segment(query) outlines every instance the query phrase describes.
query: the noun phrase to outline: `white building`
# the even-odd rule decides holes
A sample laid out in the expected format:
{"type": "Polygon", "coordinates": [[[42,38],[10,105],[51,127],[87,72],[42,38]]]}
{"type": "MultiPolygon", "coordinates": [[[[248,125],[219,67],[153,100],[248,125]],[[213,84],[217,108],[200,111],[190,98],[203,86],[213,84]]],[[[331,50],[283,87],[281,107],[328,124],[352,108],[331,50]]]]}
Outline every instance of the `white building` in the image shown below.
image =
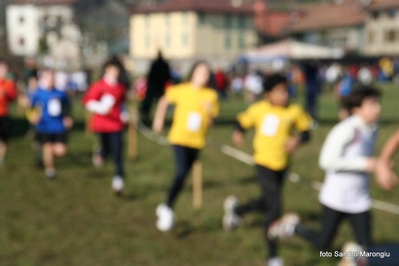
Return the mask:
{"type": "Polygon", "coordinates": [[[8,43],[10,50],[14,55],[23,56],[39,56],[45,54],[52,57],[54,62],[63,61],[69,65],[81,65],[81,55],[80,47],[81,35],[79,28],[74,24],[73,19],[74,14],[72,4],[77,0],[47,0],[38,2],[26,1],[22,4],[14,5],[9,5],[6,10],[7,35],[8,43]]]}

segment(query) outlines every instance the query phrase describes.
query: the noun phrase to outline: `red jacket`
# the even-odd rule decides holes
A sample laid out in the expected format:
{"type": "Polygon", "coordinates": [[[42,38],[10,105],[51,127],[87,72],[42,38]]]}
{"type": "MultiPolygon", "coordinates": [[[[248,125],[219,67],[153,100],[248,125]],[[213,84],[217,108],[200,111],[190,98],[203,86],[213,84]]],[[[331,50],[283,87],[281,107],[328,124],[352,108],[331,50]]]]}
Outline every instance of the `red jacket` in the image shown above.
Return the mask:
{"type": "Polygon", "coordinates": [[[116,100],[114,105],[111,109],[109,113],[105,115],[94,114],[90,122],[90,127],[93,132],[100,133],[109,133],[122,131],[124,127],[124,124],[120,118],[122,110],[123,105],[125,100],[126,91],[125,87],[121,84],[114,85],[110,85],[101,79],[90,87],[83,99],[83,104],[85,105],[91,100],[99,101],[103,95],[107,94],[111,94],[116,100]]]}
{"type": "Polygon", "coordinates": [[[0,79],[0,116],[8,116],[9,113],[8,108],[9,103],[15,100],[17,96],[17,91],[16,86],[14,82],[10,80],[0,79]]]}

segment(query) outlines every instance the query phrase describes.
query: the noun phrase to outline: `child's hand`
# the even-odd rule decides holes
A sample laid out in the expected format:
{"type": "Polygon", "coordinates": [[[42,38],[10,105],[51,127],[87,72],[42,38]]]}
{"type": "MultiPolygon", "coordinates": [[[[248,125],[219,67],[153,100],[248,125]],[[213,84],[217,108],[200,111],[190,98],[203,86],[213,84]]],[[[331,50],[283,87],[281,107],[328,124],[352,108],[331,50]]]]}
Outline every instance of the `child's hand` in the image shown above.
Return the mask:
{"type": "Polygon", "coordinates": [[[392,190],[397,186],[399,185],[399,180],[398,178],[392,170],[393,164],[385,161],[379,161],[376,168],[376,181],[379,186],[383,189],[388,190],[392,190]]]}
{"type": "Polygon", "coordinates": [[[286,151],[290,154],[294,154],[296,152],[300,145],[300,139],[297,137],[292,137],[288,139],[285,145],[285,147],[286,151]]]}
{"type": "Polygon", "coordinates": [[[232,136],[232,140],[234,144],[235,145],[239,147],[243,147],[245,145],[245,141],[243,133],[239,131],[234,131],[233,135],[232,136]]]}
{"type": "Polygon", "coordinates": [[[29,108],[30,104],[30,101],[28,97],[24,96],[20,96],[18,99],[18,101],[19,105],[23,108],[29,108]]]}
{"type": "Polygon", "coordinates": [[[65,127],[65,128],[70,129],[73,127],[73,119],[70,117],[66,117],[63,119],[63,123],[65,127]]]}

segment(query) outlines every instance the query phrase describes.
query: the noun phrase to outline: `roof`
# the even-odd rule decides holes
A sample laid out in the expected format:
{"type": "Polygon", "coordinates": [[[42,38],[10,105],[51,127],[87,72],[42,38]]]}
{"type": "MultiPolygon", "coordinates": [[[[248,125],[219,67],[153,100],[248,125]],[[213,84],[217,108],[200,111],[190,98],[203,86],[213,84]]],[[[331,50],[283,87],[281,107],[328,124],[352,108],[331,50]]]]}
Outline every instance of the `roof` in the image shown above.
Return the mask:
{"type": "Polygon", "coordinates": [[[263,13],[255,15],[255,24],[256,28],[261,34],[274,37],[282,36],[290,20],[290,16],[289,13],[270,11],[268,11],[263,13]]]}
{"type": "Polygon", "coordinates": [[[399,1],[397,0],[374,0],[367,8],[367,10],[375,11],[388,9],[395,8],[399,8],[399,1]]]}
{"type": "Polygon", "coordinates": [[[15,3],[17,4],[26,4],[43,5],[66,5],[73,4],[80,0],[20,0],[15,3]]]}
{"type": "Polygon", "coordinates": [[[233,0],[170,0],[153,6],[149,6],[139,7],[133,10],[133,14],[163,13],[167,12],[182,11],[191,11],[211,13],[217,13],[238,14],[249,15],[253,14],[252,5],[247,4],[243,4],[236,7],[232,5],[233,0]]]}
{"type": "Polygon", "coordinates": [[[324,4],[314,5],[308,8],[302,10],[298,13],[299,17],[297,22],[291,22],[288,26],[288,30],[291,32],[303,32],[313,30],[320,30],[332,28],[347,27],[361,25],[364,20],[364,14],[361,6],[355,1],[346,1],[342,4],[324,4]]]}

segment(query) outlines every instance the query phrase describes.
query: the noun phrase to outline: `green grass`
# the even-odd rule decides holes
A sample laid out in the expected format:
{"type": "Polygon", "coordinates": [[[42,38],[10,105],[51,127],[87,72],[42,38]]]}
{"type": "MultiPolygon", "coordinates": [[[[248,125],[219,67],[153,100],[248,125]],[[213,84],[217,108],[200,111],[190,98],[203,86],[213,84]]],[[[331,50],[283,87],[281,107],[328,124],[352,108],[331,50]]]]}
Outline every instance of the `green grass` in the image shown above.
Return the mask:
{"type": "MultiPolygon", "coordinates": [[[[155,228],[155,207],[164,200],[174,169],[170,148],[156,145],[139,136],[139,158],[134,162],[126,162],[127,172],[127,186],[125,195],[119,199],[111,193],[112,164],[107,165],[103,170],[95,170],[91,165],[90,153],[96,136],[86,137],[83,132],[82,109],[77,103],[75,107],[77,125],[70,135],[68,156],[57,161],[59,177],[53,181],[46,180],[41,170],[34,167],[34,159],[29,140],[20,133],[10,144],[6,165],[0,169],[0,265],[12,266],[117,265],[263,265],[266,254],[263,238],[262,215],[256,214],[246,217],[245,226],[232,233],[226,233],[221,229],[222,204],[225,197],[232,194],[244,201],[260,195],[254,174],[254,169],[222,154],[216,147],[209,146],[201,153],[204,169],[204,208],[199,214],[192,211],[191,179],[187,184],[176,205],[177,221],[176,228],[170,233],[160,233],[155,228]]],[[[337,104],[327,92],[321,99],[321,117],[324,122],[313,134],[312,144],[303,147],[293,159],[292,170],[307,178],[314,180],[323,180],[323,172],[317,168],[318,153],[326,135],[336,121],[337,104]]],[[[285,211],[297,211],[302,215],[306,224],[318,228],[320,205],[317,200],[318,194],[305,184],[294,184],[287,181],[284,191],[285,211]]],[[[288,265],[336,265],[336,259],[319,259],[319,251],[312,249],[310,245],[300,238],[281,241],[281,255],[288,265]]],[[[376,243],[399,241],[399,216],[373,209],[373,235],[376,243]]],[[[397,129],[399,118],[397,103],[399,91],[385,86],[383,118],[378,144],[379,149],[387,137],[397,129]]],[[[220,123],[210,131],[210,138],[229,144],[234,115],[246,107],[240,100],[223,103],[220,123]]],[[[399,204],[399,193],[382,191],[372,184],[372,195],[378,199],[399,204]]],[[[339,249],[344,242],[354,238],[350,226],[345,222],[334,242],[334,249],[339,249]]],[[[251,152],[251,133],[248,133],[245,151],[251,152]]],[[[21,120],[16,121],[19,130],[27,125],[21,120]]]]}

